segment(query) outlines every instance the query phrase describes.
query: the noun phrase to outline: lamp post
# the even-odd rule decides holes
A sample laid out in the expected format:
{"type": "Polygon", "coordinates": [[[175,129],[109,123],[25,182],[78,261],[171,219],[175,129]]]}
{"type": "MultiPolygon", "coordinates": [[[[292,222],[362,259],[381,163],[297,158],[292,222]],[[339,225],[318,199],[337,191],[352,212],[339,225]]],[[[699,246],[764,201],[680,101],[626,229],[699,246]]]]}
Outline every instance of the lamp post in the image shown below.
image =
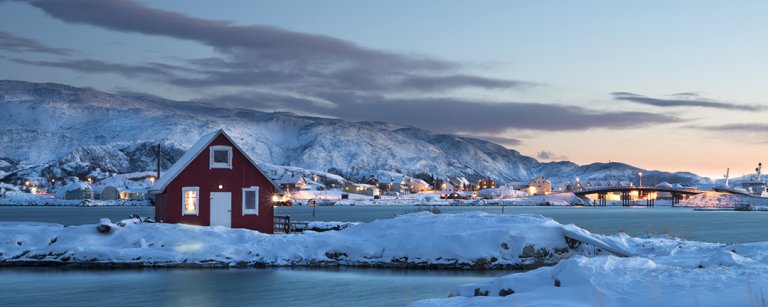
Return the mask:
{"type": "Polygon", "coordinates": [[[642,182],[643,174],[642,172],[638,172],[639,180],[639,186],[642,187],[642,182]]]}

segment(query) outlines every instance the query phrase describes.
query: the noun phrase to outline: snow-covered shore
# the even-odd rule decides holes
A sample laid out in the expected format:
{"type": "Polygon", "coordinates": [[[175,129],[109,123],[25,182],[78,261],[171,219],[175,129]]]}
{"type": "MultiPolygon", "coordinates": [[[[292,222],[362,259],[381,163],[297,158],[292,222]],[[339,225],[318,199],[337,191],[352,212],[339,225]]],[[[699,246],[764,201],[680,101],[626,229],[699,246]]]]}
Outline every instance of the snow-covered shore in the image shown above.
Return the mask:
{"type": "Polygon", "coordinates": [[[633,257],[622,258],[606,255],[587,257],[578,255],[560,262],[554,266],[504,276],[480,283],[459,286],[451,291],[448,298],[431,299],[415,302],[412,306],[455,306],[459,305],[486,306],[702,306],[765,306],[768,287],[768,242],[730,245],[687,241],[667,238],[633,238],[620,234],[600,238],[634,253],[633,257]]]}
{"type": "Polygon", "coordinates": [[[247,230],[221,227],[206,227],[172,224],[128,223],[123,227],[115,226],[110,234],[97,233],[95,224],[65,227],[60,224],[0,222],[0,265],[66,265],[116,267],[126,266],[145,267],[233,267],[256,266],[333,266],[337,265],[383,267],[488,269],[520,269],[551,265],[574,255],[589,254],[592,250],[583,248],[571,249],[565,241],[563,226],[551,219],[536,215],[497,215],[475,212],[456,214],[436,214],[421,212],[349,227],[341,231],[319,232],[307,232],[303,234],[269,235],[247,230]]]}
{"type": "Polygon", "coordinates": [[[5,197],[0,198],[0,206],[73,206],[86,207],[109,206],[149,206],[149,201],[145,200],[92,200],[88,199],[80,200],[72,200],[49,197],[50,196],[18,192],[20,193],[16,193],[10,194],[5,197]]]}
{"type": "Polygon", "coordinates": [[[741,205],[762,206],[768,206],[768,198],[719,192],[712,191],[708,191],[693,196],[683,201],[677,206],[682,207],[707,208],[734,208],[741,205]]]}

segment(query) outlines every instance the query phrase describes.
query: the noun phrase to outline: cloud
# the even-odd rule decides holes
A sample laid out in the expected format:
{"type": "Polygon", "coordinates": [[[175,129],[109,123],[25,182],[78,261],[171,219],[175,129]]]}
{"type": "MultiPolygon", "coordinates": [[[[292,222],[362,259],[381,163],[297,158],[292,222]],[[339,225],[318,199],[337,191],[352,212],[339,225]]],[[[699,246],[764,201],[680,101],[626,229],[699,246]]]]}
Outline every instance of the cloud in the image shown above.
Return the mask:
{"type": "Polygon", "coordinates": [[[506,146],[517,146],[522,144],[522,141],[520,139],[504,137],[496,136],[474,135],[464,135],[467,137],[475,138],[484,140],[506,146]]]}
{"type": "Polygon", "coordinates": [[[15,58],[18,63],[61,68],[90,73],[112,73],[131,78],[145,77],[182,88],[226,87],[230,94],[208,97],[207,101],[226,106],[275,111],[287,111],[353,120],[395,122],[439,131],[473,134],[492,134],[514,129],[552,131],[581,130],[597,128],[626,129],[678,121],[678,117],[642,112],[609,112],[556,104],[511,102],[495,103],[462,99],[434,97],[450,95],[450,91],[471,88],[486,90],[518,90],[536,86],[533,82],[485,77],[466,73],[464,64],[424,56],[408,55],[365,48],[354,43],[329,36],[301,33],[264,25],[237,25],[231,22],[197,18],[179,13],[150,8],[132,0],[32,0],[28,2],[54,18],[69,23],[90,25],[116,31],[169,37],[198,42],[214,48],[218,55],[207,58],[185,60],[180,66],[155,63],[124,64],[87,59],[33,61],[15,58]]]}
{"type": "Polygon", "coordinates": [[[666,99],[652,98],[637,94],[628,92],[614,92],[610,94],[617,100],[632,102],[661,107],[698,107],[746,111],[755,111],[765,109],[761,106],[735,104],[708,99],[702,97],[695,93],[681,93],[670,95],[672,99],[666,99]]]}
{"type": "Polygon", "coordinates": [[[273,93],[244,92],[240,93],[204,98],[200,100],[236,107],[251,108],[273,111],[283,111],[300,110],[308,114],[364,121],[388,121],[440,131],[480,134],[485,133],[500,133],[510,129],[524,129],[550,131],[582,130],[598,128],[626,129],[679,121],[678,117],[642,112],[603,112],[572,106],[550,104],[509,102],[505,103],[490,103],[448,98],[388,98],[383,96],[338,92],[327,92],[317,94],[318,100],[273,93]]]}
{"type": "Polygon", "coordinates": [[[568,157],[562,155],[558,155],[550,151],[541,151],[537,153],[537,158],[543,160],[557,160],[561,161],[568,160],[568,157]]]}
{"type": "Polygon", "coordinates": [[[458,63],[421,56],[407,55],[365,48],[351,42],[324,35],[308,34],[262,25],[236,25],[227,21],[201,19],[178,13],[151,8],[131,0],[73,0],[69,1],[51,0],[33,0],[28,2],[54,18],[70,23],[91,25],[117,31],[162,36],[195,41],[212,47],[221,54],[221,58],[204,59],[188,62],[202,74],[196,77],[182,76],[167,81],[171,84],[183,87],[222,86],[279,86],[285,90],[311,91],[321,89],[391,92],[413,91],[417,92],[458,89],[469,87],[488,89],[506,89],[525,88],[535,85],[529,82],[490,78],[459,73],[463,66],[458,63]]]}
{"type": "Polygon", "coordinates": [[[129,78],[133,78],[143,76],[152,76],[168,78],[176,76],[170,70],[177,70],[184,71],[184,68],[160,63],[149,63],[140,65],[118,64],[95,60],[73,60],[51,61],[33,61],[15,58],[11,60],[17,63],[37,66],[63,68],[85,73],[115,73],[129,78]]]}
{"type": "Polygon", "coordinates": [[[728,124],[712,126],[687,126],[687,128],[701,129],[703,130],[719,132],[730,132],[763,134],[768,132],[768,124],[758,123],[740,123],[738,124],[728,124]]]}
{"type": "Polygon", "coordinates": [[[43,53],[57,55],[69,55],[73,50],[61,48],[55,48],[47,46],[35,40],[17,36],[8,32],[0,31],[0,50],[16,53],[34,52],[39,53],[43,53]]]}

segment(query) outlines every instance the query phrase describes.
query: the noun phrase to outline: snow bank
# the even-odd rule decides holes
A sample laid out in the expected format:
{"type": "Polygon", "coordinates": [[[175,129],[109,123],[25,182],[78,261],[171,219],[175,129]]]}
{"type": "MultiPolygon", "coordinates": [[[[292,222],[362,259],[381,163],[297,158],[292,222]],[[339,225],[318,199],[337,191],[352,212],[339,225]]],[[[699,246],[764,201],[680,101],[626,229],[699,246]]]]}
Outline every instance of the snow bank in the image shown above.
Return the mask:
{"type": "Polygon", "coordinates": [[[575,254],[589,254],[584,248],[570,249],[564,238],[562,225],[551,219],[536,215],[495,215],[478,212],[455,214],[434,214],[423,212],[358,225],[340,231],[293,234],[269,235],[247,230],[222,227],[205,227],[176,224],[118,223],[109,234],[97,233],[96,224],[66,227],[56,224],[32,223],[0,223],[0,265],[73,264],[83,266],[196,267],[322,265],[339,265],[385,267],[512,269],[530,268],[554,264],[575,254]]]}
{"type": "Polygon", "coordinates": [[[490,306],[508,305],[515,306],[763,306],[768,286],[768,242],[730,245],[694,242],[667,238],[633,238],[623,234],[610,236],[592,236],[616,247],[623,248],[635,253],[635,257],[621,258],[610,256],[586,257],[578,256],[562,261],[554,266],[500,277],[484,282],[459,286],[450,292],[450,298],[425,300],[413,303],[412,306],[434,306],[457,305],[490,306]]]}
{"type": "Polygon", "coordinates": [[[21,192],[11,192],[4,197],[0,198],[0,206],[80,206],[84,207],[103,206],[149,206],[149,202],[146,200],[111,200],[107,201],[97,200],[71,200],[56,198],[47,195],[33,194],[21,192]]]}

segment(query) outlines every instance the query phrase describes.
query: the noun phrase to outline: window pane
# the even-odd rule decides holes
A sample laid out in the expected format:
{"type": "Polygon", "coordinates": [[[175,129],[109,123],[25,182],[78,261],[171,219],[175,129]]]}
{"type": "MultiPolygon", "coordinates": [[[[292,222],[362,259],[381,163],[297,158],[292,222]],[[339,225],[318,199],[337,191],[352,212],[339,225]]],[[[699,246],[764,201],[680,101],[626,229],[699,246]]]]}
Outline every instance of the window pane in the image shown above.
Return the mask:
{"type": "Polygon", "coordinates": [[[185,191],[185,211],[188,212],[195,212],[197,207],[197,191],[185,191]]]}
{"type": "Polygon", "coordinates": [[[214,150],[213,155],[214,153],[214,162],[217,163],[229,164],[229,152],[226,150],[214,150]]]}
{"type": "Polygon", "coordinates": [[[249,210],[253,210],[256,209],[256,192],[254,191],[245,191],[245,209],[249,210]]]}

